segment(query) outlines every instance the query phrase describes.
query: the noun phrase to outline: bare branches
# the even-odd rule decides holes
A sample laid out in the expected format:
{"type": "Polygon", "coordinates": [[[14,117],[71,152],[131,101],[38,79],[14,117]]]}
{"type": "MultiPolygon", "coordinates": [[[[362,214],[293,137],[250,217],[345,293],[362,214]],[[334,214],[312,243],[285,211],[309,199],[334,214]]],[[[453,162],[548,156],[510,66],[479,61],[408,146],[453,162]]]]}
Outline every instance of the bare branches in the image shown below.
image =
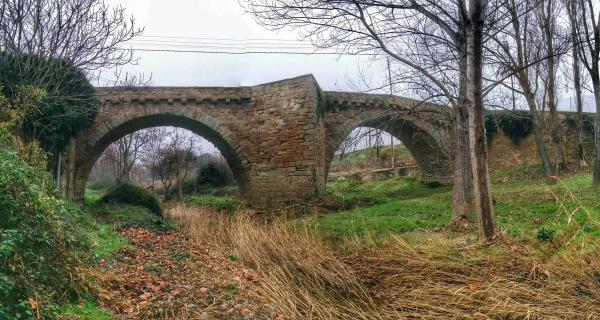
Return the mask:
{"type": "Polygon", "coordinates": [[[128,17],[123,6],[111,7],[100,0],[4,0],[0,6],[0,43],[6,51],[24,54],[30,54],[63,60],[76,67],[89,71],[97,70],[101,68],[110,68],[130,63],[134,61],[133,51],[123,48],[123,44],[141,33],[142,29],[137,28],[133,17],[128,17]]]}

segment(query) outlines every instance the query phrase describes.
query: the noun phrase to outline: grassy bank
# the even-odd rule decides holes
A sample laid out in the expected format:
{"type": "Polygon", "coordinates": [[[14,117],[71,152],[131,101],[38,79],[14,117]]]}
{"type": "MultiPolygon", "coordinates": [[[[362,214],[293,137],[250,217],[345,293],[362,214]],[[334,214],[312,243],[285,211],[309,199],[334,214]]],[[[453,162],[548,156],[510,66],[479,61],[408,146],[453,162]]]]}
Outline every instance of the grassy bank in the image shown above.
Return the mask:
{"type": "MultiPolygon", "coordinates": [[[[329,201],[349,209],[331,213],[324,213],[306,218],[304,222],[316,229],[324,236],[335,239],[368,235],[379,236],[429,230],[445,226],[449,222],[451,215],[451,189],[447,187],[428,187],[409,177],[402,177],[394,179],[365,183],[349,180],[339,180],[328,185],[328,193],[329,201]]],[[[569,176],[552,185],[548,185],[537,177],[535,168],[518,168],[495,173],[493,189],[497,222],[509,235],[522,238],[554,238],[577,230],[600,238],[600,200],[597,189],[592,187],[590,174],[582,174],[569,176]],[[527,179],[518,179],[519,175],[527,177],[527,179]]]]}
{"type": "Polygon", "coordinates": [[[100,201],[107,191],[102,189],[94,190],[88,189],[77,222],[77,232],[84,237],[86,245],[78,248],[74,253],[80,257],[82,264],[79,270],[85,289],[75,301],[63,304],[57,309],[60,319],[95,320],[112,319],[111,313],[99,307],[100,303],[97,301],[98,293],[102,291],[102,285],[97,282],[97,278],[92,270],[100,265],[115,263],[119,254],[132,248],[132,244],[121,231],[128,228],[141,228],[159,232],[176,229],[174,225],[169,223],[146,208],[124,204],[102,204],[100,201]]]}

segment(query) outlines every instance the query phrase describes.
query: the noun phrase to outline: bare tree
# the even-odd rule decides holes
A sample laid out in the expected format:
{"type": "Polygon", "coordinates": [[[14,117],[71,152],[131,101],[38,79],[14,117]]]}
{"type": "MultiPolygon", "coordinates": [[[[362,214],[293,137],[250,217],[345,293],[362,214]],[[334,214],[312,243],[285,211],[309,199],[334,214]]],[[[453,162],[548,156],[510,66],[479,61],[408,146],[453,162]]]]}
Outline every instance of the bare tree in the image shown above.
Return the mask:
{"type": "Polygon", "coordinates": [[[600,87],[600,68],[599,64],[600,54],[600,10],[599,6],[595,1],[589,0],[574,0],[575,3],[570,6],[571,13],[575,15],[576,22],[576,34],[579,52],[578,52],[581,62],[589,74],[595,99],[596,115],[594,123],[595,147],[595,152],[596,156],[593,168],[593,185],[600,185],[600,87]]]}
{"type": "MultiPolygon", "coordinates": [[[[512,85],[511,89],[523,95],[531,113],[533,130],[538,153],[543,166],[545,175],[549,177],[555,175],[555,169],[549,157],[542,129],[542,119],[538,102],[539,91],[545,91],[550,88],[546,85],[543,90],[539,90],[541,73],[541,63],[547,55],[549,49],[551,53],[554,48],[548,49],[538,44],[546,37],[540,34],[540,24],[534,10],[538,4],[537,0],[510,0],[503,3],[502,8],[505,12],[508,27],[502,28],[494,33],[493,39],[494,45],[490,45],[493,59],[501,69],[501,73],[513,74],[517,79],[520,91],[512,85]]],[[[556,104],[554,100],[552,104],[555,112],[556,104]]]]}
{"type": "Polygon", "coordinates": [[[577,160],[579,165],[587,165],[587,159],[585,153],[583,138],[583,110],[581,65],[579,56],[581,51],[580,44],[578,40],[577,30],[578,22],[577,16],[578,14],[578,0],[565,0],[568,14],[570,27],[570,37],[572,49],[572,67],[573,85],[575,92],[576,116],[575,122],[576,128],[576,144],[577,160]]]}
{"type": "Polygon", "coordinates": [[[154,173],[160,178],[162,184],[167,198],[172,197],[172,188],[177,187],[178,196],[183,197],[183,186],[189,175],[195,166],[197,160],[196,151],[198,148],[195,141],[195,137],[188,134],[183,130],[177,128],[169,132],[164,145],[156,151],[157,160],[156,167],[153,168],[154,173]]]}
{"type": "Polygon", "coordinates": [[[583,65],[589,74],[596,103],[596,116],[594,120],[594,129],[596,158],[594,162],[594,171],[592,183],[595,185],[600,185],[600,92],[600,69],[598,63],[600,56],[600,10],[597,3],[591,0],[577,0],[575,5],[570,8],[575,13],[577,21],[577,40],[579,43],[579,54],[583,65]]]}
{"type": "Polygon", "coordinates": [[[556,84],[558,68],[562,54],[566,53],[568,46],[567,38],[558,22],[558,16],[562,14],[563,10],[562,3],[557,0],[540,0],[537,10],[538,22],[538,26],[540,30],[543,47],[545,54],[542,64],[545,68],[546,74],[544,78],[544,95],[549,112],[549,125],[551,138],[554,145],[556,158],[555,165],[555,169],[566,167],[566,159],[561,144],[561,128],[557,112],[557,91],[556,84]]]}
{"type": "Polygon", "coordinates": [[[123,6],[111,7],[102,0],[3,0],[0,4],[0,44],[9,52],[42,56],[62,60],[78,68],[90,71],[124,65],[134,61],[133,51],[123,48],[123,44],[140,34],[142,30],[136,27],[134,17],[128,17],[123,6]]]}
{"type": "Polygon", "coordinates": [[[469,143],[471,155],[471,164],[473,175],[473,185],[480,232],[482,237],[488,241],[494,238],[496,229],[487,159],[487,144],[484,123],[484,114],[485,108],[483,102],[483,56],[484,28],[487,0],[470,0],[468,12],[469,20],[467,54],[467,98],[469,102],[469,143]]]}
{"type": "Polygon", "coordinates": [[[113,154],[115,154],[115,165],[118,169],[117,181],[122,182],[130,182],[131,180],[130,173],[135,164],[139,162],[147,145],[156,138],[157,132],[154,128],[149,128],[132,133],[114,142],[109,148],[114,149],[113,154]]]}
{"type": "MultiPolygon", "coordinates": [[[[483,90],[477,79],[468,77],[468,36],[486,32],[484,22],[487,18],[486,8],[480,1],[470,2],[459,0],[434,1],[430,0],[343,0],[337,1],[315,0],[302,1],[288,0],[246,0],[248,12],[254,15],[260,24],[274,29],[297,28],[301,30],[301,36],[309,37],[318,48],[334,48],[347,53],[370,52],[387,56],[403,67],[402,77],[395,78],[412,92],[428,100],[440,99],[454,108],[455,155],[453,211],[453,222],[468,221],[470,215],[469,192],[473,168],[481,179],[487,175],[487,166],[476,165],[472,167],[469,150],[469,128],[483,132],[483,120],[477,120],[469,127],[467,108],[477,102],[466,97],[469,90],[483,90]],[[480,9],[475,15],[470,11],[480,9]],[[472,25],[481,20],[481,25],[472,25]]],[[[478,212],[487,211],[479,217],[486,219],[494,214],[491,206],[479,208],[478,212]]],[[[483,205],[492,199],[490,194],[488,199],[481,199],[478,204],[483,205]]],[[[482,44],[477,40],[470,44],[473,49],[482,44]]],[[[489,187],[489,178],[479,181],[489,187]]],[[[488,197],[483,192],[475,197],[488,197]]],[[[470,98],[480,97],[479,92],[470,98]]],[[[477,138],[486,138],[476,133],[477,138]]],[[[487,239],[489,234],[481,232],[487,239]]],[[[478,50],[471,50],[474,55],[478,50]]]]}

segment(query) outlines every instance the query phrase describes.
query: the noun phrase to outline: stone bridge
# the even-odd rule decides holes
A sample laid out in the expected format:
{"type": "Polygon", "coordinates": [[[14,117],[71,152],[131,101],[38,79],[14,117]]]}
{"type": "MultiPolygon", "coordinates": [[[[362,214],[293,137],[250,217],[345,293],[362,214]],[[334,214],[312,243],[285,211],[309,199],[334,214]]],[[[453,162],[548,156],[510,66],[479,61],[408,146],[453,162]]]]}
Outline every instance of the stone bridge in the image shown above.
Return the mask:
{"type": "MultiPolygon", "coordinates": [[[[414,100],[395,96],[321,91],[312,74],[291,79],[249,87],[196,87],[104,88],[98,90],[100,105],[94,124],[71,142],[66,154],[66,167],[63,173],[63,190],[72,199],[80,199],[84,196],[86,182],[93,166],[103,150],[113,142],[134,131],[157,126],[172,126],[185,128],[209,140],[220,150],[233,171],[242,195],[251,203],[259,204],[312,198],[323,193],[330,163],[341,142],[355,128],[365,126],[383,129],[402,141],[412,154],[421,171],[423,181],[451,182],[452,137],[449,122],[451,110],[446,107],[420,103],[414,100]]],[[[535,150],[531,143],[520,149],[501,139],[494,138],[496,145],[492,144],[490,158],[492,167],[535,161],[535,150]]]]}
{"type": "Polygon", "coordinates": [[[94,124],[80,134],[71,142],[66,155],[66,168],[63,173],[63,188],[68,196],[79,200],[84,196],[86,182],[93,166],[106,147],[123,136],[141,129],[159,126],[173,126],[187,129],[209,140],[220,150],[233,171],[242,195],[252,203],[262,203],[313,198],[324,191],[329,165],[342,140],[355,128],[362,126],[381,128],[393,134],[408,147],[421,169],[425,181],[449,182],[451,167],[448,143],[449,131],[444,121],[451,111],[445,107],[421,104],[414,100],[393,96],[321,91],[312,74],[291,79],[249,87],[194,87],[104,88],[98,89],[98,96],[101,103],[94,124]]]}

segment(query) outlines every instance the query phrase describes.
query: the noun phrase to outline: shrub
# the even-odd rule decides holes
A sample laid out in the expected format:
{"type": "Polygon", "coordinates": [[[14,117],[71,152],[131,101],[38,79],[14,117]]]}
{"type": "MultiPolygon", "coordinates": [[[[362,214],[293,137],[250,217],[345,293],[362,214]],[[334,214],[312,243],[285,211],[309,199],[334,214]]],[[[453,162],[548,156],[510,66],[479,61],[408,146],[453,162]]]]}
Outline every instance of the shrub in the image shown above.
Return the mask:
{"type": "Polygon", "coordinates": [[[538,231],[536,236],[538,240],[545,241],[550,241],[554,239],[555,235],[555,230],[551,228],[543,227],[541,227],[538,231]]]}
{"type": "MultiPolygon", "coordinates": [[[[582,126],[583,130],[588,131],[586,132],[593,133],[594,131],[594,116],[587,114],[583,113],[585,114],[582,114],[582,126]]],[[[572,128],[576,128],[576,119],[577,115],[574,113],[566,113],[565,116],[564,123],[568,126],[572,128]]]]}
{"type": "Polygon", "coordinates": [[[224,187],[232,183],[233,179],[233,176],[230,169],[227,164],[223,162],[212,161],[205,164],[198,169],[197,178],[197,185],[200,186],[224,187]]]}
{"type": "Polygon", "coordinates": [[[176,230],[176,227],[161,217],[156,215],[147,208],[139,206],[134,206],[127,204],[109,204],[101,206],[94,207],[94,215],[110,225],[116,226],[119,228],[142,228],[159,232],[164,231],[176,230]]]}
{"type": "Polygon", "coordinates": [[[50,58],[34,55],[0,52],[0,85],[4,94],[10,99],[14,99],[22,86],[30,86],[42,89],[47,93],[43,98],[36,113],[29,113],[23,127],[24,131],[39,141],[45,150],[62,151],[68,143],[69,139],[92,123],[96,115],[97,103],[95,89],[86,77],[85,73],[65,60],[50,58]]]}
{"type": "Polygon", "coordinates": [[[141,187],[130,184],[119,184],[113,188],[101,199],[101,203],[121,203],[145,207],[158,216],[162,216],[163,211],[161,206],[160,201],[156,195],[150,191],[141,187]]]}
{"type": "Polygon", "coordinates": [[[24,162],[11,147],[0,147],[0,231],[0,319],[18,319],[33,318],[34,311],[50,316],[54,313],[55,305],[75,295],[77,283],[72,280],[77,260],[69,250],[78,243],[85,243],[74,230],[75,222],[81,212],[68,202],[59,199],[53,195],[51,179],[45,175],[40,175],[38,169],[24,162]]]}

